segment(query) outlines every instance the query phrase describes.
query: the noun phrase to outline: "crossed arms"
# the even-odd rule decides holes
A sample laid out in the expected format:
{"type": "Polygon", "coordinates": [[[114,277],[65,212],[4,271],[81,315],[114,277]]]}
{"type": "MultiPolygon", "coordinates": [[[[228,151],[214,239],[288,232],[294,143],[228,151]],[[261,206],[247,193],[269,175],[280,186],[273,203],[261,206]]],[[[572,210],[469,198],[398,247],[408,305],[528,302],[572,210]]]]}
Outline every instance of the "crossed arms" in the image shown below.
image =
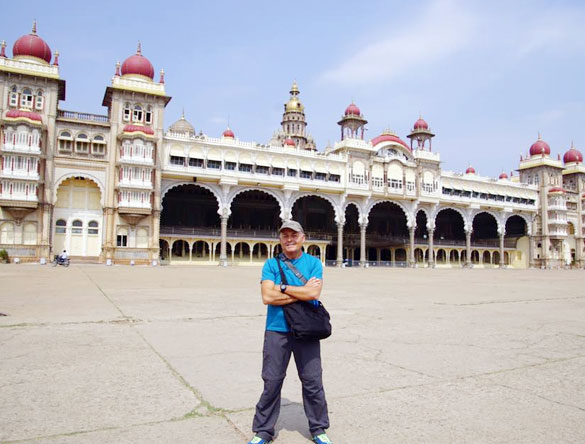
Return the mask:
{"type": "Polygon", "coordinates": [[[301,301],[317,300],[320,296],[322,288],[322,280],[314,277],[311,277],[304,286],[294,286],[288,285],[285,293],[280,292],[280,286],[269,280],[263,280],[261,283],[262,300],[265,305],[271,305],[280,306],[290,304],[300,300],[301,301]]]}

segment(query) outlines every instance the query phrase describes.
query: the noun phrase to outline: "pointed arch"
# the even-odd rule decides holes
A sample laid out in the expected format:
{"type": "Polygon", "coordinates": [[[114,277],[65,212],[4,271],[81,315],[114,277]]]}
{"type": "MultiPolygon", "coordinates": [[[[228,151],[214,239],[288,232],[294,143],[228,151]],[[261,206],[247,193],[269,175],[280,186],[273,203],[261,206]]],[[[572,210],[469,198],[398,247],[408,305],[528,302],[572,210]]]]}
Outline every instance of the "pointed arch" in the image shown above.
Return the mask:
{"type": "Polygon", "coordinates": [[[337,203],[329,196],[317,193],[309,192],[300,192],[302,193],[295,194],[290,200],[289,206],[289,210],[291,213],[295,203],[301,198],[309,196],[313,196],[321,198],[329,202],[334,210],[335,218],[335,223],[340,223],[343,219],[344,215],[342,215],[339,207],[337,203]]]}
{"type": "Polygon", "coordinates": [[[284,212],[284,200],[282,196],[278,194],[274,191],[268,189],[257,187],[248,187],[244,188],[233,190],[228,194],[226,207],[231,210],[232,205],[235,199],[239,194],[250,191],[256,191],[264,193],[274,197],[277,202],[279,206],[281,219],[284,212]]]}
{"type": "Polygon", "coordinates": [[[433,217],[433,222],[436,226],[436,219],[438,215],[441,211],[449,209],[454,211],[461,215],[462,219],[463,220],[465,229],[471,227],[473,222],[473,217],[471,221],[468,220],[467,215],[463,210],[457,207],[453,206],[442,206],[437,208],[432,217],[433,217]]]}

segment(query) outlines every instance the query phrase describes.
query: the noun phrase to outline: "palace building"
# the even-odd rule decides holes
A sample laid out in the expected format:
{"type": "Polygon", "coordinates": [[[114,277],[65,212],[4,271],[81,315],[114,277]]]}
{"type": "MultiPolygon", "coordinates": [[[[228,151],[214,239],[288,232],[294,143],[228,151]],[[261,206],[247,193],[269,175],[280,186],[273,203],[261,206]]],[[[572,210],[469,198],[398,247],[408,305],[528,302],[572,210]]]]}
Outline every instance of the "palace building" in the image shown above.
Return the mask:
{"type": "Polygon", "coordinates": [[[517,168],[517,173],[494,178],[479,176],[471,165],[464,173],[442,171],[440,154],[431,147],[434,134],[425,120],[419,118],[405,139],[388,130],[370,140],[364,139],[365,116],[354,102],[349,105],[339,119],[340,139],[332,146],[319,150],[310,134],[298,84],[293,83],[279,128],[262,143],[243,141],[228,127],[218,138],[195,129],[184,116],[165,129],[164,112],[171,98],[165,94],[164,70],[155,78],[155,69],[140,48],[117,67],[101,103],[108,110],[105,116],[64,110],[66,84],[59,74],[59,57],[37,33],[34,25],[31,33],[15,40],[10,57],[3,41],[0,52],[0,248],[7,251],[11,260],[44,262],[65,249],[74,261],[147,264],[163,263],[241,265],[258,264],[279,251],[277,230],[282,221],[291,218],[299,221],[307,232],[306,251],[329,265],[484,267],[585,267],[585,168],[582,154],[571,145],[562,158],[553,158],[549,145],[539,137],[517,168]]]}

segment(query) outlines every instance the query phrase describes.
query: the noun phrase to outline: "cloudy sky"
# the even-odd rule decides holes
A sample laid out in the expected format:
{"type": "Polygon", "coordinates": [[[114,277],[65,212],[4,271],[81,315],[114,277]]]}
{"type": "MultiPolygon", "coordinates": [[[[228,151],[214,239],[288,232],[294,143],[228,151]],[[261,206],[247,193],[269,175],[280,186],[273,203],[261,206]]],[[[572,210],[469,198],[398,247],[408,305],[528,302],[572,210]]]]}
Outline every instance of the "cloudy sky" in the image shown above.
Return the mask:
{"type": "Polygon", "coordinates": [[[60,108],[102,114],[106,113],[101,104],[105,87],[110,83],[116,64],[135,52],[138,39],[142,42],[143,54],[151,60],[157,72],[164,67],[168,94],[174,97],[167,108],[165,127],[180,117],[182,108],[196,129],[217,137],[228,123],[241,140],[266,142],[279,124],[292,80],[298,81],[310,131],[321,149],[339,138],[338,119],[353,99],[368,121],[367,138],[373,138],[388,127],[404,139],[421,113],[436,135],[433,145],[441,154],[444,170],[462,171],[471,163],[481,175],[493,176],[517,168],[519,158],[537,138],[539,132],[551,146],[554,157],[565,152],[572,142],[585,152],[585,3],[581,1],[473,1],[439,0],[404,2],[400,1],[219,1],[209,2],[50,2],[44,1],[12,2],[4,7],[0,39],[6,40],[9,56],[15,39],[29,32],[33,18],[38,21],[38,33],[54,50],[59,50],[61,75],[67,82],[67,99],[60,108]]]}

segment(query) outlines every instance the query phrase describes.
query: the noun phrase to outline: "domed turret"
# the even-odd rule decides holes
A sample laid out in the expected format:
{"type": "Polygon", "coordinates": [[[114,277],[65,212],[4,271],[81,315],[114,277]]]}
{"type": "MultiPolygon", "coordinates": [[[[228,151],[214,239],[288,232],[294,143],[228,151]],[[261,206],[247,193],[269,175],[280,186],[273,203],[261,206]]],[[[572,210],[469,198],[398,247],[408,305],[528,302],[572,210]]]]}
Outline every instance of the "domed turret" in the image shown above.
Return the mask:
{"type": "Polygon", "coordinates": [[[503,172],[499,175],[499,179],[508,179],[508,177],[507,173],[503,172]]]}
{"type": "Polygon", "coordinates": [[[284,142],[284,146],[294,147],[296,146],[294,140],[290,139],[292,138],[286,138],[284,142]]]}
{"type": "Polygon", "coordinates": [[[572,143],[571,146],[569,150],[565,153],[563,157],[563,161],[565,164],[572,163],[582,163],[583,161],[583,157],[582,153],[575,148],[574,147],[572,143]]]}
{"type": "Polygon", "coordinates": [[[13,44],[13,58],[30,58],[40,62],[50,64],[52,56],[51,49],[45,41],[36,34],[36,22],[34,22],[31,33],[21,37],[13,44]]]}
{"type": "Polygon", "coordinates": [[[154,70],[153,66],[149,60],[141,54],[141,45],[139,41],[136,54],[129,57],[124,61],[121,68],[121,72],[122,76],[129,75],[137,75],[141,76],[146,77],[152,80],[154,77],[154,70]]]}
{"type": "Polygon", "coordinates": [[[425,129],[423,130],[428,130],[429,127],[426,121],[421,117],[415,122],[415,123],[413,127],[416,130],[425,129]]]}
{"type": "Polygon", "coordinates": [[[346,109],[344,115],[347,116],[353,115],[354,116],[360,116],[361,114],[359,107],[352,102],[346,109]]]}
{"type": "Polygon", "coordinates": [[[471,165],[466,169],[465,174],[471,175],[469,174],[476,174],[476,172],[474,168],[471,165]]]}
{"type": "Polygon", "coordinates": [[[541,155],[550,155],[551,149],[550,151],[550,146],[546,142],[542,140],[540,135],[539,133],[538,139],[536,142],[531,145],[529,153],[530,153],[530,156],[541,155]]]}
{"type": "Polygon", "coordinates": [[[371,140],[372,145],[375,146],[383,142],[391,142],[395,144],[399,144],[400,145],[408,150],[410,150],[407,144],[394,133],[388,129],[380,135],[371,140]]]}
{"type": "Polygon", "coordinates": [[[227,138],[235,139],[235,135],[233,131],[228,127],[222,134],[222,137],[227,138]]]}
{"type": "Polygon", "coordinates": [[[192,124],[186,120],[183,112],[180,119],[178,120],[170,126],[169,131],[173,133],[193,135],[195,134],[195,130],[192,124]]]}

